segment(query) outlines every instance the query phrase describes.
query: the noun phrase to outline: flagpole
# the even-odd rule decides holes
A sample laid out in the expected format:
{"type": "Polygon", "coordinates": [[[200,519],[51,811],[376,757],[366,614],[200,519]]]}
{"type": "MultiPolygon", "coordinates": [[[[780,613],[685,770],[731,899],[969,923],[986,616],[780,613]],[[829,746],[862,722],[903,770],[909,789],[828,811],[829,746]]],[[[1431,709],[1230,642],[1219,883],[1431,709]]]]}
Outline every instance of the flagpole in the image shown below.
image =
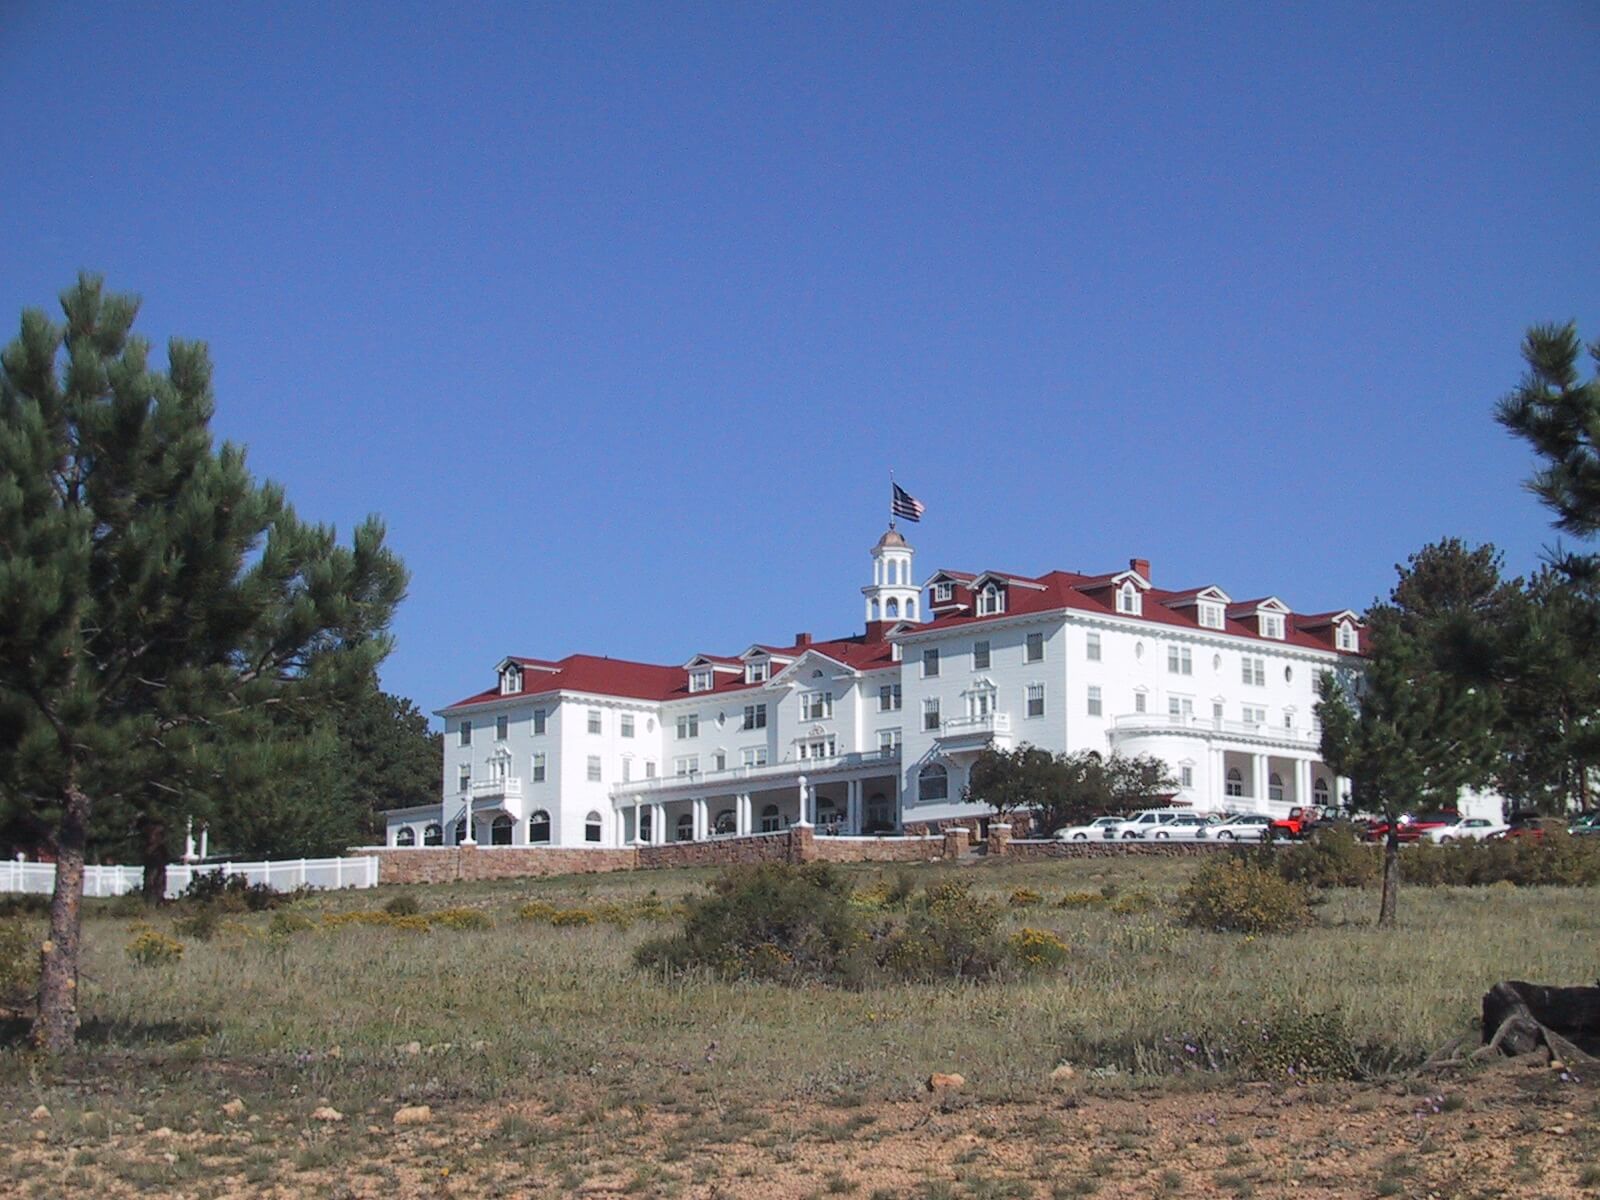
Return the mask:
{"type": "Polygon", "coordinates": [[[894,504],[894,474],[891,467],[889,471],[891,482],[891,510],[889,522],[889,529],[892,531],[896,529],[896,516],[894,504]]]}

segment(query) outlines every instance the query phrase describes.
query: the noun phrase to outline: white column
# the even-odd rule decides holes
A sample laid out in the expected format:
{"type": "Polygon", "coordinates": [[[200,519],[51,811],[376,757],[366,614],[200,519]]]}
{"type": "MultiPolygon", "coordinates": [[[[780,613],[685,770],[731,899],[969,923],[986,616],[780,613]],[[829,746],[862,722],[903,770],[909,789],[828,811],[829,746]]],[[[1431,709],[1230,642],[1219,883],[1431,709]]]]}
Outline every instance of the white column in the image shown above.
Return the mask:
{"type": "Polygon", "coordinates": [[[708,837],[707,803],[706,798],[695,798],[692,803],[693,825],[693,836],[696,841],[704,840],[708,837]]]}
{"type": "Polygon", "coordinates": [[[809,788],[807,778],[803,775],[798,777],[798,805],[799,815],[796,824],[807,825],[811,823],[808,818],[808,806],[809,788]]]}
{"type": "Polygon", "coordinates": [[[735,831],[738,836],[746,836],[750,833],[749,809],[750,799],[747,793],[738,793],[735,797],[735,831]]]}
{"type": "Polygon", "coordinates": [[[1302,806],[1310,804],[1311,800],[1311,761],[1304,759],[1296,759],[1295,764],[1295,782],[1296,804],[1302,806]]]}
{"type": "Polygon", "coordinates": [[[1347,805],[1347,801],[1345,792],[1347,780],[1343,777],[1333,773],[1332,778],[1332,801],[1336,806],[1343,807],[1347,805]]]}
{"type": "Polygon", "coordinates": [[[206,858],[209,854],[208,843],[209,832],[208,825],[202,824],[200,835],[200,845],[199,852],[202,859],[206,858]]]}
{"type": "Polygon", "coordinates": [[[1227,807],[1225,753],[1221,748],[1211,747],[1209,751],[1208,772],[1208,793],[1211,806],[1215,809],[1223,809],[1227,807]]]}
{"type": "Polygon", "coordinates": [[[191,816],[186,823],[185,847],[182,858],[183,862],[193,862],[196,857],[196,845],[193,830],[193,820],[191,816]]]}
{"type": "Polygon", "coordinates": [[[641,823],[642,805],[639,799],[636,798],[633,807],[633,841],[636,845],[641,843],[641,823]]]}
{"type": "Polygon", "coordinates": [[[666,844],[664,804],[657,803],[652,805],[652,825],[651,836],[652,844],[659,845],[666,844]]]}
{"type": "Polygon", "coordinates": [[[846,832],[852,835],[859,835],[861,830],[862,818],[861,810],[864,781],[860,780],[850,780],[847,784],[847,799],[846,832]]]}
{"type": "Polygon", "coordinates": [[[1252,798],[1257,812],[1264,813],[1268,811],[1266,790],[1267,786],[1267,756],[1262,754],[1251,755],[1252,777],[1252,798]]]}

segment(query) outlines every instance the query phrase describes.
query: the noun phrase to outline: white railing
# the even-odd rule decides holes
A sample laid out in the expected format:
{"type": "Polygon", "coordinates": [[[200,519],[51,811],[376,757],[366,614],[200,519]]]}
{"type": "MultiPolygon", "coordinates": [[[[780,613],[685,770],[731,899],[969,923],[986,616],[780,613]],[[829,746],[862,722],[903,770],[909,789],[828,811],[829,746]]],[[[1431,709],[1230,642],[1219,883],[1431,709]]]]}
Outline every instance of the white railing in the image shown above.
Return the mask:
{"type": "Polygon", "coordinates": [[[1188,714],[1136,713],[1116,716],[1112,726],[1119,731],[1151,730],[1158,731],[1176,730],[1187,733],[1232,735],[1299,743],[1315,744],[1320,742],[1321,727],[1314,723],[1308,728],[1289,727],[1262,722],[1231,721],[1218,718],[1203,718],[1188,714]]]}
{"type": "Polygon", "coordinates": [[[1010,713],[993,712],[987,714],[951,717],[944,722],[940,736],[963,736],[979,734],[1009,733],[1011,728],[1010,713]]]}
{"type": "Polygon", "coordinates": [[[829,756],[790,760],[775,764],[733,767],[718,771],[694,771],[683,774],[662,776],[618,784],[613,789],[613,798],[650,794],[654,792],[687,787],[702,790],[727,783],[767,780],[885,764],[898,763],[901,749],[896,747],[891,749],[841,753],[829,756]]]}
{"type": "Polygon", "coordinates": [[[471,781],[471,794],[473,798],[496,797],[522,797],[522,778],[515,776],[502,777],[471,781]]]}
{"type": "MultiPolygon", "coordinates": [[[[277,891],[289,891],[302,886],[321,889],[377,887],[380,861],[376,856],[356,856],[347,858],[256,861],[168,865],[165,897],[174,899],[188,887],[194,876],[222,870],[225,875],[241,875],[251,884],[261,883],[277,891]]],[[[55,886],[55,864],[0,860],[0,893],[52,894],[55,886]]],[[[93,898],[112,897],[140,890],[144,875],[141,867],[88,865],[84,869],[84,896],[93,898]]]]}

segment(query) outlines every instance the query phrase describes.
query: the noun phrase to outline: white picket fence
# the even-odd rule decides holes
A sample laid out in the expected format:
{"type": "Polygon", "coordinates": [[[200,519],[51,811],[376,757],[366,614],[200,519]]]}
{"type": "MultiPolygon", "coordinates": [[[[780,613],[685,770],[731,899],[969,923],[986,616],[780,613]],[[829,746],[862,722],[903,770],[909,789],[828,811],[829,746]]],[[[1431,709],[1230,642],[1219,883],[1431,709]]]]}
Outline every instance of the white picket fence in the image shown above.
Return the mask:
{"type": "MultiPolygon", "coordinates": [[[[302,886],[314,888],[370,888],[378,885],[380,860],[373,855],[342,858],[258,861],[170,865],[167,869],[166,897],[173,898],[184,892],[194,876],[222,870],[225,875],[242,875],[251,883],[262,883],[277,891],[289,891],[302,886]]],[[[55,864],[0,860],[0,893],[50,894],[54,891],[55,864]]],[[[142,883],[142,869],[135,866],[89,866],[85,866],[84,891],[85,897],[110,897],[140,890],[142,883]]]]}

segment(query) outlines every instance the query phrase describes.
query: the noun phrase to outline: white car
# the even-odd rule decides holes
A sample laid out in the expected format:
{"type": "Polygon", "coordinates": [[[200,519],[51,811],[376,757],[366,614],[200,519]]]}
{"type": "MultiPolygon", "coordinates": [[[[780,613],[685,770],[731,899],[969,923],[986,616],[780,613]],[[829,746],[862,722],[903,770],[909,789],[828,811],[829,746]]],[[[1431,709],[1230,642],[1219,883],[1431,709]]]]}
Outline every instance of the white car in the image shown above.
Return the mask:
{"type": "Polygon", "coordinates": [[[1463,818],[1451,824],[1428,830],[1423,833],[1423,839],[1435,844],[1444,844],[1460,841],[1480,841],[1506,830],[1508,826],[1504,823],[1484,818],[1463,818]]]}
{"type": "Polygon", "coordinates": [[[1182,841],[1208,840],[1211,824],[1204,815],[1192,812],[1179,812],[1169,820],[1148,826],[1138,831],[1135,836],[1141,840],[1163,841],[1167,840],[1182,841]]]}
{"type": "Polygon", "coordinates": [[[1156,826],[1167,823],[1180,814],[1189,814],[1192,810],[1171,808],[1141,810],[1123,819],[1115,828],[1113,836],[1122,839],[1139,839],[1154,830],[1156,826]]]}
{"type": "Polygon", "coordinates": [[[1066,840],[1079,841],[1108,839],[1116,836],[1113,830],[1124,822],[1121,816],[1102,816],[1096,818],[1088,824],[1061,828],[1053,835],[1056,840],[1066,840]]]}
{"type": "Polygon", "coordinates": [[[1242,814],[1205,830],[1205,840],[1228,841],[1270,841],[1272,836],[1271,829],[1272,818],[1265,814],[1242,814]]]}

